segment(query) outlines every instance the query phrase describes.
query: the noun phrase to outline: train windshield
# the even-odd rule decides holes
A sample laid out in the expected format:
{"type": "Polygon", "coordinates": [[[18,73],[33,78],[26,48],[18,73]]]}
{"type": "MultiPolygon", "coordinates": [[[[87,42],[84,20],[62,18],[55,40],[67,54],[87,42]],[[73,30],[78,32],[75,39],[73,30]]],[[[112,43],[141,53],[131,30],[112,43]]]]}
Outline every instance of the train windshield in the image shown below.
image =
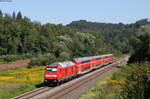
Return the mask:
{"type": "Polygon", "coordinates": [[[47,67],[46,70],[48,72],[57,72],[57,67],[47,67]]]}

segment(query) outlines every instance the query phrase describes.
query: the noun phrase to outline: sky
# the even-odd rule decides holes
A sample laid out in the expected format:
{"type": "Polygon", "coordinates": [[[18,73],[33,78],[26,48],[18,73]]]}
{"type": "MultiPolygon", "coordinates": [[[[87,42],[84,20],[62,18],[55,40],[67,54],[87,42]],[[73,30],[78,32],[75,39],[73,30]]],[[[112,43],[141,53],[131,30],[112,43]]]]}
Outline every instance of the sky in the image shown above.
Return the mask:
{"type": "Polygon", "coordinates": [[[138,20],[146,18],[150,18],[150,0],[0,0],[0,9],[2,12],[12,14],[13,11],[17,12],[21,11],[22,15],[29,17],[32,21],[38,21],[44,24],[46,23],[63,24],[68,24],[73,21],[80,20],[85,20],[95,22],[117,23],[124,23],[126,24],[133,23],[138,20]],[[3,2],[5,1],[13,1],[11,2],[3,2]]]}

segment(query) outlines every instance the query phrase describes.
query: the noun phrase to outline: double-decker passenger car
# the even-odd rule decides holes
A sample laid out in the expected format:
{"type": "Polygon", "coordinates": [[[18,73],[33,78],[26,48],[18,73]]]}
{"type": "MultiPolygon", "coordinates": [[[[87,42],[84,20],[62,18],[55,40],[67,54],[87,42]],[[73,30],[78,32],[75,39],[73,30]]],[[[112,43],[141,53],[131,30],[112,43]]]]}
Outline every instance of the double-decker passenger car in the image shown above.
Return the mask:
{"type": "Polygon", "coordinates": [[[91,65],[93,64],[91,64],[93,60],[92,61],[92,57],[85,57],[81,58],[76,58],[71,61],[74,62],[78,68],[78,74],[82,74],[91,70],[93,66],[91,65]]]}
{"type": "Polygon", "coordinates": [[[54,63],[50,65],[47,66],[45,70],[45,77],[44,81],[47,85],[48,83],[52,84],[61,82],[74,77],[78,75],[79,75],[83,74],[100,67],[104,65],[109,64],[113,62],[114,62],[115,58],[113,54],[105,54],[107,55],[91,56],[89,57],[75,58],[73,60],[64,62],[60,62],[54,63]]]}

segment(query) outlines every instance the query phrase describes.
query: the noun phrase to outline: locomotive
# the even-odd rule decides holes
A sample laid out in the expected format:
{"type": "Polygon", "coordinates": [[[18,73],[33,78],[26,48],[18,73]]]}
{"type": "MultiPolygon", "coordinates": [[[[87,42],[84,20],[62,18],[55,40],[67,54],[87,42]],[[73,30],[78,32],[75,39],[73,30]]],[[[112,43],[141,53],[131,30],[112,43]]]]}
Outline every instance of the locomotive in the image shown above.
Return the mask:
{"type": "Polygon", "coordinates": [[[87,57],[75,58],[70,61],[60,62],[54,63],[50,65],[47,65],[45,70],[44,77],[44,82],[46,85],[49,84],[59,84],[61,82],[65,81],[69,79],[77,76],[80,75],[84,74],[93,70],[99,68],[103,66],[111,63],[115,61],[115,56],[112,54],[104,54],[106,55],[93,56],[87,57]]]}

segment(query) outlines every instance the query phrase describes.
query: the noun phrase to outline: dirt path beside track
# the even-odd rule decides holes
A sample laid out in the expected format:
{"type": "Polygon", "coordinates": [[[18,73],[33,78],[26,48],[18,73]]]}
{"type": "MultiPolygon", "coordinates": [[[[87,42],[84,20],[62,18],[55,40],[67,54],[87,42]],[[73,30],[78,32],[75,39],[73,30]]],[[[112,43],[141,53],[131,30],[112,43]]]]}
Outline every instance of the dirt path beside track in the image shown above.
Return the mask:
{"type": "Polygon", "coordinates": [[[8,69],[12,69],[16,68],[23,67],[27,66],[30,61],[30,59],[23,59],[25,60],[20,60],[6,64],[0,64],[0,70],[8,69]]]}

